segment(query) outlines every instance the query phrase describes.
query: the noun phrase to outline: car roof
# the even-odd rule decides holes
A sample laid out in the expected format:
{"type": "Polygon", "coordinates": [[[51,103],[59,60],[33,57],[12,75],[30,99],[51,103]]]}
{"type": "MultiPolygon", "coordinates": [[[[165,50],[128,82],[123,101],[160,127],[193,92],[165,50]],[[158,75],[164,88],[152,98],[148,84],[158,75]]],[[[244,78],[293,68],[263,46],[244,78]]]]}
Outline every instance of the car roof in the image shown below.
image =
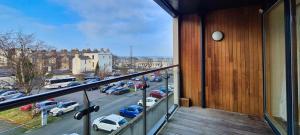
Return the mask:
{"type": "Polygon", "coordinates": [[[50,102],[57,102],[55,101],[47,100],[45,101],[40,102],[37,104],[44,104],[50,102]]]}
{"type": "Polygon", "coordinates": [[[127,107],[131,108],[140,108],[142,106],[136,105],[131,105],[127,107]]]}
{"type": "Polygon", "coordinates": [[[160,93],[162,91],[158,90],[153,90],[150,92],[159,92],[160,93]]]}
{"type": "Polygon", "coordinates": [[[147,99],[151,99],[155,100],[157,98],[151,97],[147,97],[147,99]]]}
{"type": "Polygon", "coordinates": [[[106,119],[117,122],[122,121],[120,120],[124,119],[124,117],[114,114],[112,114],[105,117],[105,119],[106,119]]]}
{"type": "Polygon", "coordinates": [[[61,102],[61,104],[62,104],[75,103],[77,102],[74,101],[64,101],[66,102],[61,102]]]}

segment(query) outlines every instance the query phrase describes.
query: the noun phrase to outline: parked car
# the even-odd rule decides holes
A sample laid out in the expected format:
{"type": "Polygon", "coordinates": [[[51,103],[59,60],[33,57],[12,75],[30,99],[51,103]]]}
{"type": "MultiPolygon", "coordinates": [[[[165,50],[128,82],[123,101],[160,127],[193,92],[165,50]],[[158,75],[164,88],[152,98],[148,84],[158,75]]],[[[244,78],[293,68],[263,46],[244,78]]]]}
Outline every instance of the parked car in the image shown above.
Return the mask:
{"type": "Polygon", "coordinates": [[[114,92],[113,90],[111,94],[117,95],[126,94],[124,93],[129,93],[130,91],[130,89],[126,87],[118,87],[114,92]]]}
{"type": "Polygon", "coordinates": [[[127,107],[121,108],[119,112],[121,116],[131,118],[133,118],[140,114],[143,110],[143,107],[142,107],[138,105],[131,105],[127,107]]]}
{"type": "MultiPolygon", "coordinates": [[[[167,92],[166,89],[166,87],[164,86],[162,86],[158,89],[161,91],[165,93],[167,92]]],[[[172,92],[174,88],[169,85],[168,86],[168,91],[171,92],[172,92]]]]}
{"type": "Polygon", "coordinates": [[[76,81],[70,83],[66,86],[69,87],[81,85],[81,83],[76,81]]]}
{"type": "Polygon", "coordinates": [[[84,80],[93,80],[100,81],[101,79],[99,77],[95,76],[91,76],[87,77],[84,77],[84,80]]]}
{"type": "Polygon", "coordinates": [[[130,88],[134,88],[134,84],[135,85],[133,82],[129,81],[127,83],[127,87],[130,88]]]}
{"type": "Polygon", "coordinates": [[[0,101],[3,101],[10,98],[14,96],[18,93],[20,92],[13,90],[9,90],[11,91],[7,91],[1,94],[0,97],[0,101]]]}
{"type": "Polygon", "coordinates": [[[116,86],[114,86],[112,87],[106,91],[106,94],[111,94],[115,91],[122,88],[123,87],[116,86]]]}
{"type": "Polygon", "coordinates": [[[114,114],[110,114],[112,115],[104,116],[100,117],[94,120],[92,126],[93,124],[93,128],[95,131],[102,130],[103,130],[111,132],[118,129],[118,128],[127,123],[127,121],[124,117],[114,114]]]}
{"type": "Polygon", "coordinates": [[[140,79],[138,78],[131,78],[131,80],[136,81],[140,81],[140,79]]]}
{"type": "Polygon", "coordinates": [[[102,87],[101,90],[102,93],[106,93],[106,91],[110,89],[112,87],[116,85],[113,84],[109,84],[109,85],[102,87]]]}
{"type": "Polygon", "coordinates": [[[0,95],[8,91],[13,91],[9,89],[1,89],[0,91],[0,95]]]}
{"type": "Polygon", "coordinates": [[[44,101],[37,103],[36,103],[35,107],[36,107],[33,111],[33,113],[37,114],[38,113],[39,113],[43,110],[48,111],[52,109],[53,108],[57,107],[57,103],[58,104],[56,101],[52,101],[46,100],[48,101],[44,101]]]}
{"type": "Polygon", "coordinates": [[[151,77],[150,82],[161,82],[162,80],[163,79],[159,76],[152,76],[152,79],[151,77]]]}
{"type": "Polygon", "coordinates": [[[163,92],[159,90],[153,90],[150,92],[150,96],[153,97],[160,99],[166,96],[167,95],[163,92]]]}
{"type": "MultiPolygon", "coordinates": [[[[151,97],[147,97],[146,100],[146,107],[150,107],[154,105],[158,100],[157,98],[151,97]]],[[[137,104],[140,106],[143,106],[143,101],[141,100],[139,100],[137,104]]]]}
{"type": "MultiPolygon", "coordinates": [[[[137,89],[142,89],[143,88],[145,84],[144,83],[140,81],[141,82],[137,82],[135,85],[137,89]]],[[[147,88],[148,87],[151,85],[147,84],[147,88]]]]}
{"type": "Polygon", "coordinates": [[[63,115],[63,114],[71,111],[78,110],[79,108],[79,104],[77,102],[73,101],[69,101],[67,102],[60,102],[58,106],[50,110],[50,114],[53,116],[59,116],[63,115]]]}
{"type": "Polygon", "coordinates": [[[26,104],[28,105],[21,106],[20,109],[22,111],[30,111],[32,108],[32,104],[26,104]]]}
{"type": "MultiPolygon", "coordinates": [[[[89,84],[100,81],[96,79],[90,79],[83,82],[85,84],[89,84]]],[[[90,89],[87,90],[96,90],[100,88],[96,86],[97,87],[94,87],[90,89]]]]}
{"type": "Polygon", "coordinates": [[[116,86],[123,86],[127,84],[123,81],[120,81],[116,83],[116,86]]]}
{"type": "Polygon", "coordinates": [[[27,96],[23,93],[19,92],[19,93],[14,94],[11,96],[5,99],[8,100],[16,99],[27,96]]]}
{"type": "MultiPolygon", "coordinates": [[[[142,81],[142,77],[138,77],[134,78],[131,78],[131,80],[136,81],[142,81]]],[[[147,81],[150,79],[146,76],[144,76],[144,80],[147,81]]]]}

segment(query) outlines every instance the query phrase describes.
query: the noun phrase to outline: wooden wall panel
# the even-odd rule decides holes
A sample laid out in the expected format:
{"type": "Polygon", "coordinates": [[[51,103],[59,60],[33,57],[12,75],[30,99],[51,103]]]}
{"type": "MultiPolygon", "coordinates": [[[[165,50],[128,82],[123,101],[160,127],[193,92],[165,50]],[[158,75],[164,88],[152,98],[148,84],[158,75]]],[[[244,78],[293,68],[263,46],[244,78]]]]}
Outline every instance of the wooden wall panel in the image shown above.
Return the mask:
{"type": "Polygon", "coordinates": [[[181,97],[188,98],[191,100],[191,105],[194,106],[201,106],[201,80],[200,82],[201,74],[201,58],[200,37],[200,17],[197,15],[187,15],[185,16],[181,16],[180,19],[180,48],[179,46],[180,54],[180,64],[182,81],[181,84],[182,93],[181,97]]]}
{"type": "Polygon", "coordinates": [[[259,7],[247,7],[214,11],[207,14],[205,21],[205,36],[206,58],[206,102],[208,107],[230,111],[243,113],[260,116],[263,116],[263,95],[262,64],[262,31],[261,16],[258,11],[259,7]],[[224,34],[224,39],[218,42],[212,40],[211,36],[214,31],[222,31],[224,34]]]}

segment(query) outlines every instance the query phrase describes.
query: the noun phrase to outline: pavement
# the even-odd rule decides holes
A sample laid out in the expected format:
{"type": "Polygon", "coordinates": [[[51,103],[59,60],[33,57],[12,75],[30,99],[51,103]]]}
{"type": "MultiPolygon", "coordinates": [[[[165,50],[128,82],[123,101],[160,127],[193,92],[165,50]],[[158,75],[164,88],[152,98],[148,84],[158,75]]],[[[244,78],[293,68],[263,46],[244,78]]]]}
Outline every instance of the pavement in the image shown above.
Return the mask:
{"type": "MultiPolygon", "coordinates": [[[[97,90],[93,91],[88,91],[88,96],[91,102],[91,105],[100,105],[100,110],[91,114],[91,123],[95,119],[101,116],[108,115],[113,113],[118,114],[119,109],[123,107],[128,105],[137,104],[138,100],[142,99],[142,91],[138,90],[137,92],[133,92],[121,95],[107,95],[97,90]]],[[[73,117],[75,112],[74,111],[59,117],[63,118],[48,125],[38,129],[29,130],[24,133],[24,129],[20,128],[14,129],[15,132],[6,132],[1,134],[2,128],[1,130],[1,125],[8,124],[0,121],[0,135],[22,134],[23,133],[29,135],[59,135],[75,133],[82,134],[83,130],[83,121],[75,120],[73,117]]],[[[54,98],[58,101],[72,100],[80,103],[82,108],[83,100],[83,92],[79,92],[71,94],[62,97],[54,98]]],[[[149,95],[150,91],[155,89],[159,89],[159,87],[164,85],[164,82],[149,82],[150,86],[147,90],[147,95],[149,95]]],[[[103,131],[94,131],[91,126],[91,134],[110,134],[103,131]]],[[[48,91],[50,90],[43,90],[41,92],[48,91]]]]}

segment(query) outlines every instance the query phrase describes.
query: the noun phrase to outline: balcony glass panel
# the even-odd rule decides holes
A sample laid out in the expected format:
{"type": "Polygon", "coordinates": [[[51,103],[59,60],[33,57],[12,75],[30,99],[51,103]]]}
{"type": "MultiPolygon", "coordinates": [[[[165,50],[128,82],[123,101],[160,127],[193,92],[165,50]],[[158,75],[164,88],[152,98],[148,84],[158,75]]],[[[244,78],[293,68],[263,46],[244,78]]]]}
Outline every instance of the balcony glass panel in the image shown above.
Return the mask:
{"type": "Polygon", "coordinates": [[[73,117],[76,111],[82,108],[82,92],[79,92],[68,95],[54,98],[45,101],[33,103],[0,112],[0,117],[1,121],[0,132],[1,135],[18,135],[20,134],[39,135],[68,134],[75,133],[79,134],[81,133],[80,129],[82,129],[82,121],[75,120],[73,117]]]}
{"type": "Polygon", "coordinates": [[[298,131],[300,134],[300,88],[299,90],[300,84],[300,0],[296,0],[296,27],[297,43],[297,59],[298,75],[298,131]]]}

